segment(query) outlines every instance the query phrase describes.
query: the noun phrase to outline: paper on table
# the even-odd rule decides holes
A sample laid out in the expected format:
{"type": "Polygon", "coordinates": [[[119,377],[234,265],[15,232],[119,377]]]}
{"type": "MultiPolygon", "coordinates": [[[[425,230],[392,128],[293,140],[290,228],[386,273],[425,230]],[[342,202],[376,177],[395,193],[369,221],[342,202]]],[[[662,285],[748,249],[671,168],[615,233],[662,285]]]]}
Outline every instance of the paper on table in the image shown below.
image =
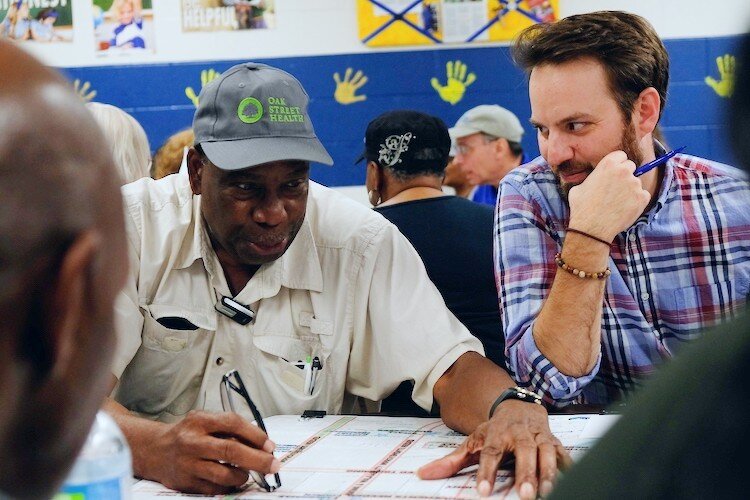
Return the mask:
{"type": "MultiPolygon", "coordinates": [[[[434,459],[442,457],[460,445],[465,436],[449,429],[439,419],[348,416],[330,416],[305,420],[298,416],[276,416],[265,419],[270,438],[277,444],[276,455],[282,462],[282,488],[273,493],[266,493],[254,485],[233,497],[239,500],[272,497],[284,498],[357,496],[362,497],[371,496],[401,498],[427,497],[476,498],[475,467],[468,468],[455,477],[443,480],[427,481],[419,480],[414,473],[417,468],[434,459]]],[[[574,460],[593,445],[616,420],[616,415],[550,415],[550,429],[572,453],[574,460]]],[[[147,500],[181,495],[154,482],[140,481],[133,488],[133,500],[147,500]]],[[[508,490],[513,486],[510,471],[499,471],[494,493],[508,490]]],[[[211,498],[191,495],[190,498],[211,498]]]]}

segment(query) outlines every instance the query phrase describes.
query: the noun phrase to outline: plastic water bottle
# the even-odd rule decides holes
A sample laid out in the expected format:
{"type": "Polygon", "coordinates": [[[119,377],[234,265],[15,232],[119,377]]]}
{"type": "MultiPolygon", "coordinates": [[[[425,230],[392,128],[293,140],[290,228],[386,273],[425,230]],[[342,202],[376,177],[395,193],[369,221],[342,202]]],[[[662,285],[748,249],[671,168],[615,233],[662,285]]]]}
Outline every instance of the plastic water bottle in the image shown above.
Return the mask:
{"type": "Polygon", "coordinates": [[[114,420],[105,412],[100,410],[97,415],[86,441],[60,493],[53,498],[57,500],[130,500],[132,484],[132,461],[130,449],[124,436],[114,420]]]}

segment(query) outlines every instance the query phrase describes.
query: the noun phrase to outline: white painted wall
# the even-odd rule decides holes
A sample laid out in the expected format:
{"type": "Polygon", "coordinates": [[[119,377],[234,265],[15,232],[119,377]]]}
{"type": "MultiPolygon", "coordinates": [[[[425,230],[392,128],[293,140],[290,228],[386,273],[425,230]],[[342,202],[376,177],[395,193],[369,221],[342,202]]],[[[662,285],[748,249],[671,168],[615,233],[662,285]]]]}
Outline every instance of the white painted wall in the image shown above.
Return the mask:
{"type": "Polygon", "coordinates": [[[565,16],[597,10],[625,10],[641,15],[649,20],[662,38],[696,38],[735,35],[747,32],[750,25],[750,0],[716,0],[712,2],[701,0],[560,0],[561,15],[565,16]]]}
{"type": "MultiPolygon", "coordinates": [[[[65,67],[243,59],[370,52],[381,50],[415,50],[412,46],[396,49],[372,49],[361,44],[358,38],[356,0],[275,0],[277,28],[270,30],[198,33],[181,33],[181,0],[154,0],[155,53],[144,53],[112,58],[97,57],[94,50],[94,38],[90,0],[73,0],[75,35],[73,42],[48,45],[29,43],[22,44],[51,66],[65,67]]],[[[617,9],[628,10],[642,15],[650,20],[663,38],[686,38],[731,35],[744,32],[750,24],[750,0],[720,0],[708,3],[703,0],[560,0],[561,14],[566,15],[602,9],[617,9]]],[[[435,50],[435,47],[421,47],[417,50],[435,50]]]]}

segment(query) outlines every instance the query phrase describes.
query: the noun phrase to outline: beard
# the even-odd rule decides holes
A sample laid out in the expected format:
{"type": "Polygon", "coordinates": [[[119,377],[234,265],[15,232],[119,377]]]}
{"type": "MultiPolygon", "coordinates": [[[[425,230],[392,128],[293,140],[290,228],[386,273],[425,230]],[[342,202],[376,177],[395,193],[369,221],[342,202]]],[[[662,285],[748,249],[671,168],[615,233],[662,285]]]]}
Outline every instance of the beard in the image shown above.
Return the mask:
{"type": "MultiPolygon", "coordinates": [[[[553,171],[558,183],[558,189],[563,199],[567,201],[570,190],[584,181],[574,182],[562,182],[561,174],[569,175],[575,173],[585,172],[588,176],[594,169],[595,165],[589,162],[577,162],[569,160],[558,165],[553,171]]],[[[618,149],[626,153],[627,157],[638,166],[643,165],[643,155],[639,147],[636,137],[635,128],[632,123],[627,123],[624,127],[622,138],[618,149]]]]}

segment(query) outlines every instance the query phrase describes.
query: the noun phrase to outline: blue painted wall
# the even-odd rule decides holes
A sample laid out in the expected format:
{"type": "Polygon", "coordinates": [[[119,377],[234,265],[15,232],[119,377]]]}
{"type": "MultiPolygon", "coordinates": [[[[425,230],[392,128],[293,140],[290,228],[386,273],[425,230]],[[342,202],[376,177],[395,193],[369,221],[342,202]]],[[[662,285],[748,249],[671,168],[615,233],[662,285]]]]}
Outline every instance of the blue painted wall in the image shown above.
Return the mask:
{"type": "MultiPolygon", "coordinates": [[[[432,50],[271,59],[258,60],[290,72],[300,80],[311,97],[310,111],[317,133],[335,160],[333,168],[313,165],[312,178],[329,186],[359,185],[364,183],[364,167],[352,164],[362,149],[364,129],[371,118],[384,111],[397,108],[417,109],[442,117],[450,127],[465,110],[480,104],[498,103],[516,113],[526,128],[523,145],[532,157],[538,154],[535,134],[527,122],[530,112],[525,76],[511,63],[508,47],[482,47],[476,48],[432,50]],[[477,76],[475,83],[468,87],[464,98],[455,105],[442,101],[429,83],[434,76],[444,85],[446,78],[446,62],[460,60],[477,76]],[[336,72],[343,74],[347,67],[364,70],[370,81],[357,92],[368,97],[365,101],[343,106],[333,99],[335,85],[332,75],[336,72]]],[[[212,68],[220,72],[242,61],[207,61],[190,63],[68,68],[62,70],[72,80],[88,81],[97,92],[96,100],[121,107],[133,115],[146,129],[153,151],[157,149],[169,135],[191,125],[194,107],[184,93],[187,86],[199,91],[201,70],[212,68]]],[[[665,41],[672,67],[668,101],[661,123],[669,145],[673,147],[687,145],[689,153],[731,163],[732,157],[725,139],[724,112],[726,100],[719,97],[703,80],[708,75],[719,78],[716,57],[732,52],[737,37],[714,38],[665,41]]]]}

